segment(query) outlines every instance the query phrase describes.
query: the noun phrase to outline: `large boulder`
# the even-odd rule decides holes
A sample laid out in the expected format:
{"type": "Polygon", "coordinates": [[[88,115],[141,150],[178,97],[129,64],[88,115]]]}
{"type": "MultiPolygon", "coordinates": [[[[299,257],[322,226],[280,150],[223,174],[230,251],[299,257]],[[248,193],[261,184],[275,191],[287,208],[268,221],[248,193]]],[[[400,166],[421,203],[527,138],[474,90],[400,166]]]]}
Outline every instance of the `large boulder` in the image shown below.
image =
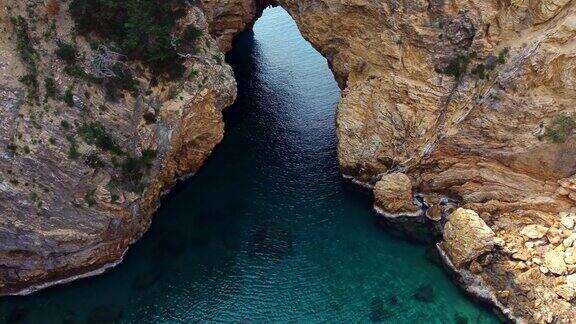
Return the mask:
{"type": "Polygon", "coordinates": [[[524,236],[528,237],[530,239],[538,239],[542,238],[547,234],[548,230],[548,228],[544,226],[535,224],[531,224],[533,225],[528,225],[523,228],[520,233],[524,236]]]}
{"type": "Polygon", "coordinates": [[[564,256],[564,252],[558,249],[554,249],[549,251],[545,253],[544,258],[544,263],[547,268],[553,273],[559,275],[564,275],[567,271],[567,266],[565,262],[564,256]]]}
{"type": "Polygon", "coordinates": [[[383,213],[387,216],[404,216],[415,215],[419,213],[419,208],[413,203],[412,186],[410,178],[405,173],[391,173],[383,176],[380,181],[377,182],[374,189],[375,207],[378,211],[383,213]]]}
{"type": "Polygon", "coordinates": [[[487,226],[485,222],[480,218],[476,212],[467,209],[459,208],[451,214],[449,219],[444,228],[444,239],[442,246],[452,262],[457,268],[485,253],[491,251],[494,247],[495,235],[491,228],[487,226]]]}
{"type": "Polygon", "coordinates": [[[558,296],[559,296],[568,301],[572,300],[576,295],[576,290],[570,285],[566,284],[562,284],[555,287],[554,290],[558,296]]]}

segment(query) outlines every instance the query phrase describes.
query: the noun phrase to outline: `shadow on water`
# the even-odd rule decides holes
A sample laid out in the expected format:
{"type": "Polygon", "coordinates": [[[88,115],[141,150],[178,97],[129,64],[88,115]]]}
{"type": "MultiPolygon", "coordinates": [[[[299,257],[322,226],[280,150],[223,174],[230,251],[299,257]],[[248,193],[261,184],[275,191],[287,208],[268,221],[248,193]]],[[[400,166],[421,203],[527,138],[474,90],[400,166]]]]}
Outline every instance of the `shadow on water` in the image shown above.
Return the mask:
{"type": "MultiPolygon", "coordinates": [[[[335,110],[340,94],[326,61],[301,37],[295,24],[282,8],[267,9],[252,31],[240,35],[227,59],[234,68],[239,87],[238,100],[225,111],[226,136],[198,174],[177,186],[162,202],[151,229],[127,254],[123,263],[105,275],[46,290],[27,297],[4,298],[0,300],[0,323],[85,323],[214,322],[373,322],[494,323],[497,319],[465,298],[438,266],[428,261],[425,247],[393,238],[375,225],[370,192],[344,181],[339,172],[334,124],[335,110]]],[[[428,259],[438,261],[433,253],[429,253],[428,259]]]]}
{"type": "Polygon", "coordinates": [[[292,233],[287,229],[278,224],[263,222],[256,227],[248,242],[248,248],[250,256],[257,257],[261,257],[270,260],[282,259],[289,256],[294,252],[293,245],[293,240],[292,233]]]}

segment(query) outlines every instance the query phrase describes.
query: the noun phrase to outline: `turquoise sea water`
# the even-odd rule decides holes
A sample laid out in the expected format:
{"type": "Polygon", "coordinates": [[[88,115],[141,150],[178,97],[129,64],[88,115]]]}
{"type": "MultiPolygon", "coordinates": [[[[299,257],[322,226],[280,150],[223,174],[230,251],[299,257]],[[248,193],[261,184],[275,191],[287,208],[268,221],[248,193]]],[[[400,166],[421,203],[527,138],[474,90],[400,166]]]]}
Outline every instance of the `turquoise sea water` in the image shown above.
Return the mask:
{"type": "Polygon", "coordinates": [[[252,31],[241,35],[228,59],[235,69],[239,84],[239,99],[226,112],[226,136],[204,168],[167,198],[155,218],[151,230],[130,251],[122,264],[105,275],[46,290],[31,296],[0,299],[0,323],[104,323],[273,322],[326,323],[383,321],[393,323],[497,323],[493,314],[469,301],[448,278],[441,268],[426,258],[426,247],[412,244],[391,236],[376,224],[376,217],[372,212],[370,194],[342,179],[337,165],[334,117],[340,92],[325,61],[300,35],[295,24],[284,10],[268,9],[252,31]]]}

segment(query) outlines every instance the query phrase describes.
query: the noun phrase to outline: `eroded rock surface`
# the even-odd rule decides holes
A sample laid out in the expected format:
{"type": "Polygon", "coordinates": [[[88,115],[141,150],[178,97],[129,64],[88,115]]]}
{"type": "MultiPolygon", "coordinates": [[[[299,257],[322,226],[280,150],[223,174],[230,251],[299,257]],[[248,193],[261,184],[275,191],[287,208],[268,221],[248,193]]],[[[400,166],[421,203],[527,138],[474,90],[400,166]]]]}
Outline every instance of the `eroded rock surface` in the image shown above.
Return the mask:
{"type": "Polygon", "coordinates": [[[474,211],[460,208],[450,215],[450,219],[446,224],[444,230],[444,236],[443,247],[448,254],[453,264],[460,267],[466,263],[476,259],[483,254],[492,251],[495,245],[494,241],[495,235],[491,228],[486,225],[486,224],[474,211]]]}
{"type": "Polygon", "coordinates": [[[391,173],[383,176],[375,185],[374,190],[375,204],[380,212],[384,214],[388,217],[407,216],[418,215],[420,210],[413,202],[413,197],[411,181],[409,177],[402,173],[391,173]]]}
{"type": "Polygon", "coordinates": [[[98,273],[120,261],[128,246],[138,239],[148,227],[161,195],[179,178],[195,173],[223,136],[224,130],[221,110],[231,104],[236,96],[236,85],[232,70],[223,60],[223,49],[229,49],[232,36],[246,28],[262,8],[252,1],[205,1],[187,7],[185,16],[178,21],[178,26],[197,26],[203,33],[195,42],[196,51],[186,59],[183,77],[172,81],[155,77],[141,64],[125,61],[107,50],[106,54],[123,62],[136,78],[138,92],[118,91],[113,99],[94,71],[94,63],[103,49],[92,46],[81,36],[72,37],[72,21],[65,3],[29,0],[3,3],[0,8],[0,167],[0,294],[27,293],[52,284],[98,273]],[[73,67],[55,54],[59,42],[74,43],[77,49],[73,67]],[[32,54],[32,59],[24,59],[27,52],[32,54]],[[27,38],[23,45],[22,34],[27,38]]]}
{"type": "Polygon", "coordinates": [[[340,84],[344,90],[337,117],[339,159],[344,173],[374,186],[385,174],[400,172],[411,178],[413,193],[423,196],[427,206],[433,206],[430,219],[444,219],[451,213],[454,205],[475,211],[496,235],[500,244],[487,265],[473,265],[477,277],[482,278],[484,288],[492,292],[511,318],[533,322],[552,321],[571,321],[576,310],[575,304],[555,292],[568,296],[566,289],[555,290],[575,269],[567,263],[565,272],[559,258],[559,247],[573,244],[573,222],[561,216],[575,211],[576,191],[576,141],[574,137],[576,105],[576,2],[567,0],[504,1],[390,1],[282,0],[283,4],[295,18],[303,34],[328,58],[340,84]],[[528,225],[549,228],[546,233],[530,234],[531,238],[520,232],[528,225]]]}

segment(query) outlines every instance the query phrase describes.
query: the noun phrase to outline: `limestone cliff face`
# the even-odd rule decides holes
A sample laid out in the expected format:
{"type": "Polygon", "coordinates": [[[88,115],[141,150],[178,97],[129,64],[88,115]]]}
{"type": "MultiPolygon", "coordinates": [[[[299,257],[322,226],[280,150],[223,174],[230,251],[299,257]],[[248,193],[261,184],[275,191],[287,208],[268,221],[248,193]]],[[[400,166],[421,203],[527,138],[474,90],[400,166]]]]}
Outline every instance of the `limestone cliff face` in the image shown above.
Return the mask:
{"type": "MultiPolygon", "coordinates": [[[[576,2],[567,0],[501,1],[457,1],[281,0],[281,4],[290,11],[303,33],[328,59],[344,91],[337,115],[339,160],[344,173],[373,186],[383,175],[402,172],[410,177],[412,188],[402,190],[421,197],[423,210],[433,210],[434,218],[444,223],[456,206],[463,206],[476,212],[497,236],[499,245],[475,275],[497,298],[510,317],[532,321],[571,321],[576,310],[572,295],[566,293],[567,276],[576,272],[571,254],[572,242],[561,243],[572,236],[572,229],[559,224],[562,216],[574,211],[576,160],[575,118],[576,106],[576,2]],[[523,226],[540,223],[550,234],[536,240],[520,235],[523,226]],[[545,265],[546,255],[552,267],[563,269],[555,272],[545,265]]],[[[397,198],[397,194],[387,193],[389,186],[384,183],[376,186],[377,203],[397,198]]],[[[378,209],[388,214],[397,214],[397,206],[378,204],[378,209]]],[[[403,199],[407,214],[413,210],[410,199],[403,199]]],[[[469,263],[458,261],[458,269],[468,270],[469,263]]],[[[478,261],[471,266],[478,271],[478,261]]]]}
{"type": "Polygon", "coordinates": [[[236,85],[231,68],[224,61],[221,49],[228,49],[233,35],[255,19],[258,7],[239,1],[206,1],[190,8],[180,24],[193,24],[204,32],[197,42],[197,51],[186,60],[184,77],[176,81],[156,80],[138,63],[124,62],[137,78],[138,93],[123,92],[114,100],[110,99],[104,86],[91,80],[93,63],[101,50],[90,46],[83,37],[73,36],[71,19],[63,2],[61,10],[51,8],[43,1],[13,1],[0,7],[0,120],[0,294],[28,293],[48,285],[98,273],[119,262],[129,245],[139,238],[149,225],[162,193],[170,188],[178,178],[192,174],[197,171],[215,146],[223,137],[224,129],[221,110],[234,102],[236,94],[236,85]],[[78,50],[75,65],[82,70],[72,76],[65,70],[66,64],[54,54],[59,42],[74,43],[78,50]],[[230,25],[226,10],[232,11],[240,23],[230,25]],[[31,60],[23,59],[22,50],[33,52],[31,60]],[[36,84],[27,81],[23,77],[34,73],[36,84]],[[122,173],[130,172],[132,180],[123,179],[122,173]],[[91,127],[87,137],[86,124],[91,127]]]}

